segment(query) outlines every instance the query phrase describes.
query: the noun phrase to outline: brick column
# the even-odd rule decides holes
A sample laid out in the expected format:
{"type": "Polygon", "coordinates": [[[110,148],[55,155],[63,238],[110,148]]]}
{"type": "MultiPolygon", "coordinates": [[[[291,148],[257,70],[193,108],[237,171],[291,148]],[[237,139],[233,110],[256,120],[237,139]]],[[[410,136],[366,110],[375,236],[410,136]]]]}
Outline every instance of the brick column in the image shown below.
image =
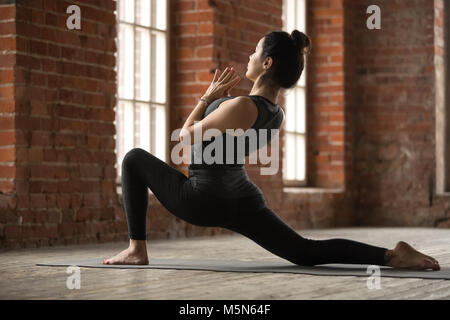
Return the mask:
{"type": "Polygon", "coordinates": [[[3,53],[0,57],[0,146],[0,235],[1,247],[25,247],[113,240],[116,235],[125,235],[125,223],[115,220],[115,211],[119,204],[114,186],[116,157],[114,152],[115,116],[114,110],[116,87],[114,66],[116,28],[115,17],[115,1],[76,1],[81,10],[81,30],[69,30],[66,25],[68,1],[14,1],[10,4],[0,6],[0,49],[3,53]]]}
{"type": "Polygon", "coordinates": [[[308,175],[309,185],[313,187],[330,188],[345,188],[345,172],[344,167],[346,159],[346,130],[348,126],[345,109],[344,62],[344,6],[342,0],[324,1],[309,1],[308,19],[309,35],[312,39],[313,46],[310,61],[307,112],[308,140],[308,175]]]}
{"type": "Polygon", "coordinates": [[[414,1],[413,5],[407,1],[378,1],[382,20],[380,30],[369,30],[366,26],[366,8],[373,3],[367,0],[348,0],[346,8],[348,12],[349,39],[346,43],[348,55],[354,58],[348,64],[348,84],[352,97],[348,100],[353,122],[353,155],[352,189],[355,194],[355,217],[358,224],[388,226],[438,226],[449,213],[449,197],[436,195],[436,156],[441,156],[436,154],[436,124],[443,120],[436,113],[436,104],[441,102],[438,93],[444,89],[441,74],[444,36],[442,27],[443,9],[443,0],[430,1],[426,0],[414,1]]]}

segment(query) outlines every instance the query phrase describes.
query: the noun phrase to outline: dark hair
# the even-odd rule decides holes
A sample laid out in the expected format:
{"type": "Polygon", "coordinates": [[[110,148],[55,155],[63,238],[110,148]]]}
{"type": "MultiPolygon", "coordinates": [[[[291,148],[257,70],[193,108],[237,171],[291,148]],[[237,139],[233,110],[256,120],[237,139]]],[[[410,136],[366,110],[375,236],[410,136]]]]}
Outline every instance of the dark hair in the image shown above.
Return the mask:
{"type": "Polygon", "coordinates": [[[305,34],[297,30],[293,30],[290,34],[284,31],[272,31],[265,34],[264,38],[263,51],[261,57],[261,63],[269,56],[273,58],[273,63],[267,72],[260,78],[264,81],[268,81],[273,86],[289,89],[293,88],[299,79],[304,68],[304,54],[310,52],[311,42],[309,37],[305,34]]]}

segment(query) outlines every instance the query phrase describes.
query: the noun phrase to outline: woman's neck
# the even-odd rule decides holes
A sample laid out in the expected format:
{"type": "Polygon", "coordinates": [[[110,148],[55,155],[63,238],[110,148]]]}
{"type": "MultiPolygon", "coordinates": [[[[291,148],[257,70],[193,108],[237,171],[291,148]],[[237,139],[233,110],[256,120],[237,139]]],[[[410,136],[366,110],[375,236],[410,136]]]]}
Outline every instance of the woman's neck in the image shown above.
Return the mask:
{"type": "Polygon", "coordinates": [[[256,95],[261,96],[271,101],[275,104],[278,104],[278,98],[280,91],[280,89],[270,85],[267,82],[263,83],[261,77],[262,76],[259,76],[254,83],[254,84],[249,94],[250,95],[256,95]]]}
{"type": "Polygon", "coordinates": [[[261,96],[265,98],[275,104],[275,105],[278,104],[278,93],[274,94],[275,93],[270,93],[262,91],[253,91],[253,90],[248,94],[250,95],[254,95],[261,96]]]}

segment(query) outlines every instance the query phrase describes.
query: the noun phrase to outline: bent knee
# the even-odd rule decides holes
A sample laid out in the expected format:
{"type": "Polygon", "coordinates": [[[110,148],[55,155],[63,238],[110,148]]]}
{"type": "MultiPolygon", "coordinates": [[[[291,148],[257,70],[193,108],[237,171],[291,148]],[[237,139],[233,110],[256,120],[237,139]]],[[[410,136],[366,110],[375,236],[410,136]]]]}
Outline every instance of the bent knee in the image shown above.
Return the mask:
{"type": "Polygon", "coordinates": [[[122,161],[122,167],[130,165],[130,163],[132,163],[137,160],[142,159],[143,156],[150,154],[150,153],[145,150],[141,148],[133,148],[126,153],[122,161]]]}
{"type": "Polygon", "coordinates": [[[137,155],[148,154],[149,152],[141,148],[137,147],[131,149],[126,153],[124,158],[128,157],[132,157],[137,155]]]}

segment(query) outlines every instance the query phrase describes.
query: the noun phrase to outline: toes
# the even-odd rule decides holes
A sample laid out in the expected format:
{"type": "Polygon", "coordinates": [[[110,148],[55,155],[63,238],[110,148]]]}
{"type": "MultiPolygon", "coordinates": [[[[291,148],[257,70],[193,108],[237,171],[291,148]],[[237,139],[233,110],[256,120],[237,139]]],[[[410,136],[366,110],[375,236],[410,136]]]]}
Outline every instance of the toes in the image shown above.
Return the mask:
{"type": "Polygon", "coordinates": [[[439,270],[440,269],[439,262],[435,259],[431,257],[428,257],[427,255],[426,260],[430,262],[431,268],[439,270]]]}
{"type": "Polygon", "coordinates": [[[440,270],[440,266],[437,264],[433,263],[430,268],[434,270],[440,270]]]}
{"type": "Polygon", "coordinates": [[[425,259],[424,262],[424,267],[428,269],[428,268],[432,269],[435,269],[437,265],[436,264],[433,260],[427,259],[425,259]]]}
{"type": "Polygon", "coordinates": [[[433,269],[438,270],[440,270],[440,266],[438,261],[436,260],[434,260],[433,269]]]}

